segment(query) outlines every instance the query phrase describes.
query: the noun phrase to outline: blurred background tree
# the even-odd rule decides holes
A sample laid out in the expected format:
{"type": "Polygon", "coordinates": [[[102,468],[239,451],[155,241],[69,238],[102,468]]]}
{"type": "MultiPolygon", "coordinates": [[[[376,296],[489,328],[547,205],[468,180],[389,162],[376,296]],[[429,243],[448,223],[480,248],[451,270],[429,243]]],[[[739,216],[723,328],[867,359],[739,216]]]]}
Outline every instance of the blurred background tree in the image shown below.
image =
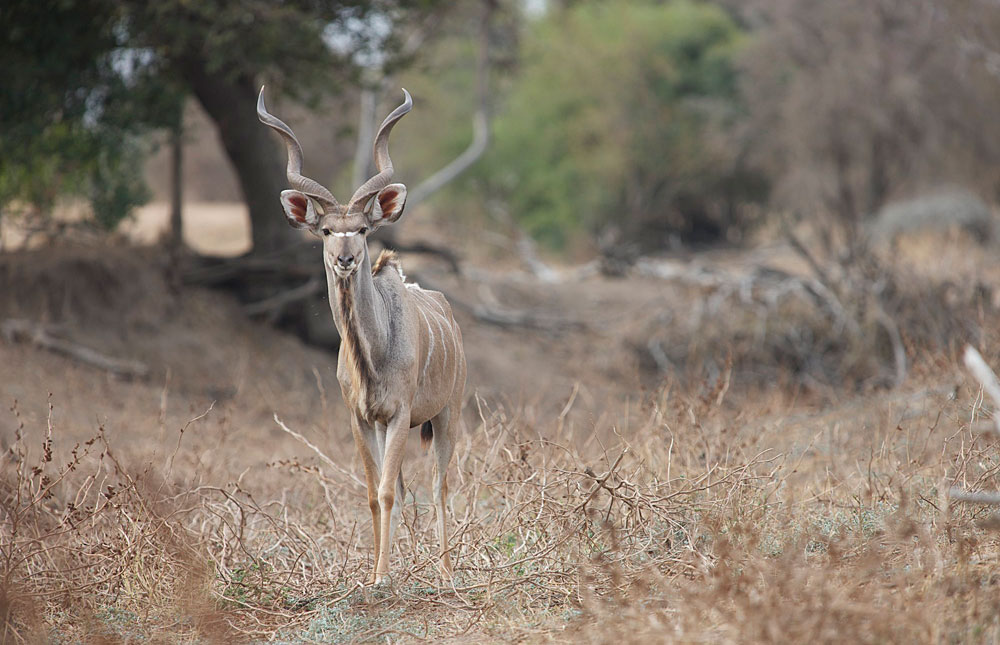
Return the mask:
{"type": "Polygon", "coordinates": [[[987,25],[1000,26],[1000,10],[979,2],[857,0],[829,3],[818,0],[756,0],[740,5],[757,35],[740,60],[751,129],[767,135],[758,137],[753,154],[774,184],[774,207],[796,211],[833,234],[821,239],[839,239],[855,249],[865,239],[863,224],[889,202],[949,184],[960,184],[992,197],[1000,183],[996,160],[1000,157],[1000,122],[993,116],[1000,97],[997,76],[989,71],[990,57],[979,36],[987,25]]]}
{"type": "Polygon", "coordinates": [[[150,128],[165,125],[179,100],[170,79],[157,79],[155,66],[140,64],[142,53],[123,49],[118,26],[124,14],[116,2],[91,1],[57,3],[7,2],[0,12],[0,151],[0,215],[20,215],[43,219],[62,196],[83,196],[92,204],[94,221],[103,228],[112,229],[134,206],[143,202],[149,195],[141,180],[145,146],[141,136],[150,128]]]}
{"type": "Polygon", "coordinates": [[[297,240],[276,211],[276,195],[285,187],[283,151],[252,110],[260,82],[277,103],[283,96],[308,109],[327,108],[313,117],[290,105],[309,162],[339,195],[370,170],[366,131],[397,99],[400,84],[412,89],[419,108],[394,136],[394,157],[415,196],[421,181],[471,148],[485,153],[470,171],[426,202],[441,221],[492,222],[525,231],[554,250],[653,252],[693,243],[737,242],[770,214],[793,211],[849,240],[863,239],[863,223],[886,204],[942,184],[957,184],[993,200],[1000,182],[996,105],[1000,64],[998,8],[985,0],[847,0],[841,4],[810,0],[635,0],[621,3],[394,0],[227,2],[68,0],[47,7],[18,0],[0,7],[0,146],[0,207],[5,213],[48,214],[60,196],[84,197],[92,204],[96,221],[110,228],[147,195],[139,171],[154,131],[177,130],[185,102],[196,99],[214,125],[251,219],[254,252],[269,253],[297,240]],[[481,58],[489,64],[490,91],[482,92],[481,58]],[[336,139],[335,160],[320,159],[336,139]],[[307,134],[321,130],[335,135],[320,140],[307,134]],[[490,127],[480,133],[479,116],[489,117],[490,127]]]}
{"type": "Polygon", "coordinates": [[[259,79],[266,79],[279,92],[307,103],[339,90],[355,70],[351,62],[357,51],[370,46],[387,53],[396,46],[393,32],[378,26],[404,23],[403,15],[429,10],[435,3],[378,1],[319,2],[298,0],[276,4],[262,1],[224,2],[67,0],[52,6],[42,3],[10,2],[0,9],[3,66],[0,132],[6,165],[0,168],[0,205],[18,204],[23,211],[49,212],[59,194],[89,196],[96,220],[110,227],[144,198],[136,137],[156,127],[170,127],[179,121],[185,95],[193,95],[216,124],[221,142],[236,173],[250,213],[254,252],[263,253],[288,245],[296,238],[274,210],[275,196],[285,187],[283,151],[257,121],[254,108],[259,79]]]}
{"type": "Polygon", "coordinates": [[[496,120],[496,146],[476,176],[477,186],[495,198],[532,235],[558,249],[582,235],[602,234],[614,243],[635,242],[646,251],[663,248],[670,238],[691,242],[712,242],[736,236],[750,223],[750,205],[766,196],[766,182],[745,163],[746,154],[733,129],[742,113],[735,62],[746,35],[722,8],[706,3],[676,0],[665,3],[575,3],[553,10],[529,27],[520,67],[496,120]]]}

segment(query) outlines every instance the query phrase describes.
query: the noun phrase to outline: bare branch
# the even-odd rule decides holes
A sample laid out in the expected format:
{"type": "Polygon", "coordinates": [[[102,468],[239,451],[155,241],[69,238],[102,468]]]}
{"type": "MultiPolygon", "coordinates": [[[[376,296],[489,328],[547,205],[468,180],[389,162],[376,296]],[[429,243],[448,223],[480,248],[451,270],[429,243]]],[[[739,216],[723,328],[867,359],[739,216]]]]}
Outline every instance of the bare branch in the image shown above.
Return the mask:
{"type": "Polygon", "coordinates": [[[275,295],[247,305],[243,307],[244,312],[250,316],[262,314],[277,315],[289,304],[308,298],[322,290],[325,281],[317,275],[301,286],[281,292],[275,295]]]}
{"type": "MultiPolygon", "coordinates": [[[[978,351],[970,345],[967,345],[964,354],[963,359],[967,368],[979,382],[986,393],[993,401],[995,406],[1000,407],[1000,382],[993,371],[987,364],[978,351]]],[[[1000,415],[994,416],[994,424],[997,432],[1000,433],[1000,415]]]]}
{"type": "Polygon", "coordinates": [[[468,148],[451,162],[419,184],[411,193],[407,201],[409,206],[413,208],[462,174],[477,161],[486,151],[489,141],[489,120],[485,110],[481,107],[476,113],[473,120],[474,137],[468,148]]]}
{"type": "Polygon", "coordinates": [[[958,487],[954,487],[949,490],[948,496],[950,501],[957,502],[991,505],[1000,505],[1000,493],[996,492],[983,491],[975,492],[967,492],[958,487]]]}
{"type": "Polygon", "coordinates": [[[138,361],[110,357],[93,349],[56,336],[43,326],[19,319],[9,319],[0,324],[0,334],[9,342],[29,342],[40,347],[83,363],[125,378],[145,378],[150,370],[145,364],[138,361]]]}

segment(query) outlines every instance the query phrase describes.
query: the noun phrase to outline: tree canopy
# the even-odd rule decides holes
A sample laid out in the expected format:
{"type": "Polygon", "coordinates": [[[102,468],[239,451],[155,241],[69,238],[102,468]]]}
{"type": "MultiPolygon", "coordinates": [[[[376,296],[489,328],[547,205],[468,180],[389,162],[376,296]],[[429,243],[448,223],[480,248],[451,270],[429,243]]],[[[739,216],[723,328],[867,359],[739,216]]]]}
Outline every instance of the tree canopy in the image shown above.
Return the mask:
{"type": "MultiPolygon", "coordinates": [[[[627,2],[551,2],[533,12],[522,3],[504,3],[489,29],[492,57],[490,150],[465,178],[447,191],[464,212],[500,208],[525,230],[554,248],[565,248],[582,239],[654,250],[672,243],[736,239],[760,218],[763,203],[840,223],[851,230],[886,202],[937,182],[966,183],[986,196],[997,187],[992,111],[997,91],[996,10],[983,0],[902,2],[849,0],[846,4],[777,0],[634,0],[627,2]]],[[[261,82],[268,85],[268,99],[284,94],[307,106],[358,83],[363,66],[392,74],[404,62],[420,61],[424,68],[406,76],[420,108],[395,137],[401,167],[436,168],[468,146],[477,85],[475,28],[481,11],[475,3],[447,5],[436,0],[285,0],[200,1],[70,0],[44,4],[13,0],[0,8],[0,212],[47,213],[62,195],[83,196],[91,202],[97,222],[109,228],[146,196],[140,172],[151,129],[176,128],[184,102],[193,96],[212,119],[250,211],[255,252],[270,252],[296,239],[275,210],[275,197],[285,186],[283,152],[272,134],[258,124],[253,107],[261,82]],[[423,48],[404,46],[404,36],[439,31],[423,48]]],[[[359,121],[353,112],[325,117],[332,127],[349,132],[359,121]]]]}
{"type": "Polygon", "coordinates": [[[0,163],[0,209],[18,203],[46,212],[61,194],[88,195],[98,221],[112,226],[144,197],[138,136],[154,128],[172,126],[180,116],[183,97],[194,95],[218,126],[223,145],[236,170],[250,210],[255,251],[279,247],[291,238],[282,218],[274,216],[275,196],[283,186],[283,160],[276,144],[256,122],[254,107],[258,81],[265,78],[277,90],[307,102],[339,89],[341,82],[352,75],[354,55],[377,39],[379,51],[392,53],[394,33],[372,25],[398,23],[397,15],[428,10],[434,2],[378,0],[337,1],[295,0],[279,3],[251,0],[237,2],[168,0],[152,3],[136,0],[67,0],[53,5],[16,0],[0,8],[0,54],[5,62],[0,83],[0,141],[5,153],[0,163]]]}
{"type": "Polygon", "coordinates": [[[48,212],[60,195],[84,195],[92,202],[96,222],[111,227],[147,195],[141,180],[141,145],[137,137],[148,127],[162,125],[172,101],[176,101],[163,83],[151,83],[150,66],[137,64],[144,56],[123,47],[123,34],[117,27],[125,15],[119,3],[97,0],[46,4],[14,1],[0,9],[0,57],[4,62],[0,75],[0,212],[11,210],[48,212]]]}
{"type": "Polygon", "coordinates": [[[533,235],[559,247],[577,230],[614,230],[652,246],[661,245],[667,236],[717,238],[738,222],[733,200],[758,197],[762,187],[741,164],[741,155],[723,135],[739,112],[737,75],[733,60],[743,41],[743,32],[724,10],[709,4],[675,0],[665,4],[643,3],[616,4],[582,3],[551,14],[535,24],[509,97],[496,122],[496,147],[480,176],[505,201],[512,215],[533,235]]]}

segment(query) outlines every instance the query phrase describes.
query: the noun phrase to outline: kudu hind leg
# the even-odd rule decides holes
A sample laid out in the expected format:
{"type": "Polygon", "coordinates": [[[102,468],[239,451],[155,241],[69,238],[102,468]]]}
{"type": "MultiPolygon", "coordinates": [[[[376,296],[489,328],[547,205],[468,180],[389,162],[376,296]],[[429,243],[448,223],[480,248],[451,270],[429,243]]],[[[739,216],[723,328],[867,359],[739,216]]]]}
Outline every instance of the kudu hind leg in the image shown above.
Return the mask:
{"type": "Polygon", "coordinates": [[[432,440],[436,464],[433,488],[433,493],[436,509],[437,527],[441,550],[440,552],[442,572],[446,579],[451,580],[453,572],[448,541],[446,523],[445,506],[448,492],[447,485],[447,470],[451,460],[454,448],[452,433],[451,409],[447,408],[431,421],[433,435],[432,440]]]}

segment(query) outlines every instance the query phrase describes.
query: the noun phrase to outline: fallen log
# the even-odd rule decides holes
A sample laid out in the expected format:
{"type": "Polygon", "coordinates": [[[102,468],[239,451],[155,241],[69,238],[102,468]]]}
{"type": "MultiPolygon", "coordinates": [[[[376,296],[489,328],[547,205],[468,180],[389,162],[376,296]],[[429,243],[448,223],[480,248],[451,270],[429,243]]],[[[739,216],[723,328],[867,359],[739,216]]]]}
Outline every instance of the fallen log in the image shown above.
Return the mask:
{"type": "Polygon", "coordinates": [[[327,282],[321,277],[312,278],[303,285],[286,290],[264,299],[243,306],[243,310],[247,315],[252,316],[267,314],[268,319],[272,322],[278,318],[287,306],[313,296],[323,291],[327,282]]]}
{"type": "Polygon", "coordinates": [[[123,378],[144,379],[149,373],[149,367],[138,361],[114,358],[101,353],[96,350],[55,335],[43,325],[20,319],[8,319],[0,323],[0,333],[7,342],[27,342],[93,367],[106,371],[123,378]]]}

